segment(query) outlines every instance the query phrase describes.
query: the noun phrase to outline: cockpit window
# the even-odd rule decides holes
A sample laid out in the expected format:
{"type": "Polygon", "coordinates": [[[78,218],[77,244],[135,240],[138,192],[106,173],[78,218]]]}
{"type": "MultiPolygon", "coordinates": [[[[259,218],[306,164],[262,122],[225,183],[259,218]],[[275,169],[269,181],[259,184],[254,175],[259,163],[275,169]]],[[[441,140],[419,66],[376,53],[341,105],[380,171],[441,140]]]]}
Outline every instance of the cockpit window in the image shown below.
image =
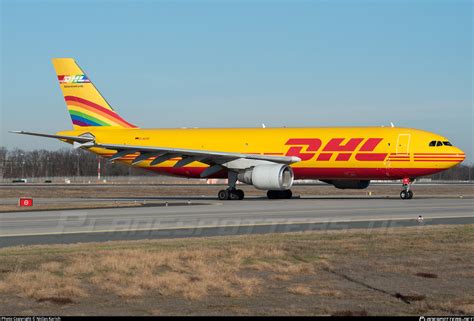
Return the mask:
{"type": "Polygon", "coordinates": [[[436,141],[434,140],[429,143],[430,148],[431,147],[443,146],[452,146],[452,144],[448,141],[436,141]]]}

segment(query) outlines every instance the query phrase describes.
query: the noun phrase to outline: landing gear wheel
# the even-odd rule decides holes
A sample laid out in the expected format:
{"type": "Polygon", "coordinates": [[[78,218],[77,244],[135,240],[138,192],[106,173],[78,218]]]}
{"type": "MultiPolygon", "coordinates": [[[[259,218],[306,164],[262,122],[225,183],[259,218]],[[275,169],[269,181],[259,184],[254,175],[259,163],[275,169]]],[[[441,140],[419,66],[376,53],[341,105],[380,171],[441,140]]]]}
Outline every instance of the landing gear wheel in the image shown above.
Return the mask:
{"type": "Polygon", "coordinates": [[[292,191],[290,190],[281,190],[283,191],[275,190],[269,190],[267,193],[267,197],[270,199],[288,199],[292,198],[292,191]]]}
{"type": "Polygon", "coordinates": [[[403,199],[412,199],[414,195],[414,193],[410,190],[411,185],[415,178],[404,178],[402,182],[403,182],[403,189],[400,193],[400,198],[403,199]]]}
{"type": "Polygon", "coordinates": [[[238,195],[237,190],[233,190],[229,191],[229,199],[232,200],[239,200],[239,193],[238,195]]]}
{"type": "Polygon", "coordinates": [[[218,193],[218,199],[221,200],[228,200],[230,195],[229,191],[227,190],[220,190],[218,193]]]}
{"type": "Polygon", "coordinates": [[[407,199],[408,195],[407,191],[404,190],[400,192],[400,198],[403,199],[407,199]]]}
{"type": "Polygon", "coordinates": [[[228,171],[228,185],[227,189],[218,191],[218,199],[223,201],[224,200],[242,200],[244,197],[244,192],[241,190],[236,189],[236,185],[238,176],[238,173],[233,171],[228,171]]]}
{"type": "Polygon", "coordinates": [[[267,190],[267,195],[268,199],[277,199],[277,191],[269,190],[268,192],[267,190]]]}
{"type": "Polygon", "coordinates": [[[238,196],[238,200],[242,200],[244,199],[244,195],[245,195],[243,190],[236,190],[235,192],[238,196]]]}
{"type": "Polygon", "coordinates": [[[400,198],[403,199],[412,199],[414,194],[413,193],[411,190],[406,191],[404,190],[400,192],[400,198]]]}
{"type": "Polygon", "coordinates": [[[224,190],[220,190],[218,193],[218,199],[221,200],[240,200],[244,199],[244,192],[241,190],[231,190],[228,189],[224,190]]]}

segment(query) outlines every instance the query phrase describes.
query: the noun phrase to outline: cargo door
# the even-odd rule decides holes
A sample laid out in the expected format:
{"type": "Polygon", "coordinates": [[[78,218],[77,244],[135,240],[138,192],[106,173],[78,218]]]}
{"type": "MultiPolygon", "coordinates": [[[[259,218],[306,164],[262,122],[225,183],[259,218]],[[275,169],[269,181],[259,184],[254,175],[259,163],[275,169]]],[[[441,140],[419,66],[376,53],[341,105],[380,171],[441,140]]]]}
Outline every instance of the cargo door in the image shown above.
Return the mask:
{"type": "Polygon", "coordinates": [[[397,155],[400,154],[404,154],[408,155],[409,153],[410,142],[411,134],[399,134],[398,136],[396,150],[397,155]]]}
{"type": "Polygon", "coordinates": [[[389,151],[389,156],[385,162],[386,170],[386,177],[392,177],[397,176],[404,175],[404,168],[410,160],[410,156],[409,152],[410,150],[410,146],[411,134],[399,134],[396,141],[396,146],[389,151]]]}

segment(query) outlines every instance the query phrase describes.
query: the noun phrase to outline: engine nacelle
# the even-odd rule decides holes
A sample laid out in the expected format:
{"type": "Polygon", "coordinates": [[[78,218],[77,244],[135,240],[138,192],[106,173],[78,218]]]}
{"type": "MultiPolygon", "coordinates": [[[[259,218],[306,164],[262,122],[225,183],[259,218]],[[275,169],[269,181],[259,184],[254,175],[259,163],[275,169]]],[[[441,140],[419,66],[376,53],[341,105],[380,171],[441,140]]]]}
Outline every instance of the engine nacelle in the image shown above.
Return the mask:
{"type": "Polygon", "coordinates": [[[258,165],[252,168],[246,169],[238,174],[238,180],[244,183],[252,185],[257,189],[266,190],[286,190],[292,187],[294,176],[292,169],[288,165],[274,164],[270,164],[268,165],[258,165]]]}
{"type": "Polygon", "coordinates": [[[337,188],[340,189],[364,189],[368,187],[370,183],[370,180],[331,180],[329,181],[323,180],[325,183],[333,185],[337,188]]]}

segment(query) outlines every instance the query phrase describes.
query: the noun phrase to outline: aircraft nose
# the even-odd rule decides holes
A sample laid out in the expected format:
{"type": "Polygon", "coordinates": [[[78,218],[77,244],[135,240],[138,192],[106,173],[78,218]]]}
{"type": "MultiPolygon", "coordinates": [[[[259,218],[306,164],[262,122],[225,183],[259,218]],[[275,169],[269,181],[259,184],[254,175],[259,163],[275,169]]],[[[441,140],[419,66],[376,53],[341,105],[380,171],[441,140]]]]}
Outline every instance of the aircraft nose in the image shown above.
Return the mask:
{"type": "Polygon", "coordinates": [[[463,162],[465,158],[466,157],[464,152],[460,149],[456,147],[454,147],[455,149],[455,153],[456,159],[458,162],[459,163],[463,162]]]}

